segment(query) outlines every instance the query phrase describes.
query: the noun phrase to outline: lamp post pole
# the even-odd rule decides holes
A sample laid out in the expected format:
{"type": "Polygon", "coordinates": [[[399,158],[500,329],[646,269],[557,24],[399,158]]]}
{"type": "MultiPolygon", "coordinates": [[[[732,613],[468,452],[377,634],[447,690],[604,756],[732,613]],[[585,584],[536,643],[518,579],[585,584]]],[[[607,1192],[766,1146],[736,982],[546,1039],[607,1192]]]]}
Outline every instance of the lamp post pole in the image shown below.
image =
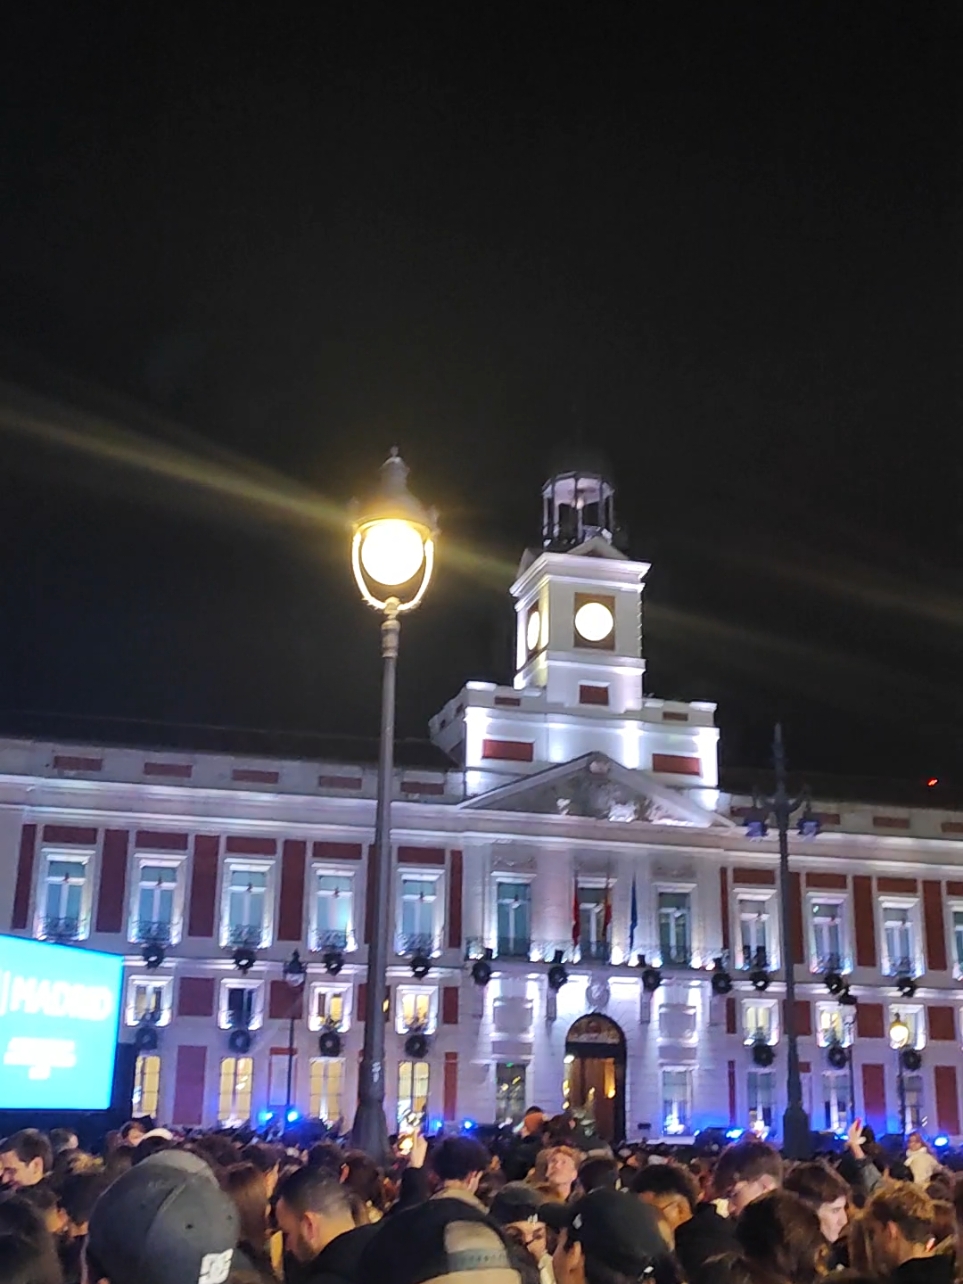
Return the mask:
{"type": "Polygon", "coordinates": [[[901,1049],[897,1054],[898,1071],[897,1080],[900,1115],[900,1125],[901,1147],[904,1152],[906,1148],[906,1100],[905,1077],[903,1061],[903,1053],[901,1049]]]}
{"type": "Polygon", "coordinates": [[[391,807],[396,689],[396,673],[400,628],[395,599],[389,599],[381,629],[383,670],[378,783],[374,848],[369,857],[375,864],[368,888],[374,904],[367,911],[372,936],[368,944],[368,957],[364,1039],[359,1074],[358,1105],[352,1131],[352,1145],[380,1161],[388,1155],[388,1135],[384,1107],[385,1088],[384,1073],[385,1032],[384,1004],[389,943],[389,877],[391,861],[391,807]]]}
{"type": "Polygon", "coordinates": [[[300,957],[299,951],[295,948],[290,959],[285,963],[283,971],[284,978],[290,988],[289,1032],[287,1058],[286,1095],[284,1117],[284,1126],[288,1124],[293,1102],[293,1075],[295,1052],[295,1024],[299,1011],[299,1001],[305,978],[305,969],[300,957]]]}

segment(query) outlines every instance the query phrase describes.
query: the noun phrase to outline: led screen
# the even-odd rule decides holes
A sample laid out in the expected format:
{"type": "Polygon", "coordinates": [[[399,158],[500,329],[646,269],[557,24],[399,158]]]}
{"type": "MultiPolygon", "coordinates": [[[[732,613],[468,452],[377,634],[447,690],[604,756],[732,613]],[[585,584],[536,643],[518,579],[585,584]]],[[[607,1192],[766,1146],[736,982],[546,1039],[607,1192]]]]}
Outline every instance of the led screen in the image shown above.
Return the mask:
{"type": "Polygon", "coordinates": [[[38,1109],[101,1110],[110,1105],[117,1038],[123,962],[120,956],[0,935],[0,1106],[5,1109],[38,1109]]]}

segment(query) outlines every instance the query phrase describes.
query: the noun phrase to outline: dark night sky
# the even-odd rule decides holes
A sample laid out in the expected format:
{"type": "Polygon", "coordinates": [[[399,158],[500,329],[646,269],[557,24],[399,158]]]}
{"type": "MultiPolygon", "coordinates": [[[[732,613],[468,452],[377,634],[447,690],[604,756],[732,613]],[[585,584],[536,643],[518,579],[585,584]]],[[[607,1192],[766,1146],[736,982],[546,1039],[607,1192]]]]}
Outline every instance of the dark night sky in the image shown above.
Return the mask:
{"type": "MultiPolygon", "coordinates": [[[[0,166],[0,373],[55,400],[91,450],[66,449],[43,434],[0,433],[0,728],[67,734],[90,717],[373,735],[378,703],[376,623],[355,598],[340,528],[105,458],[110,428],[70,412],[77,406],[193,458],[197,478],[270,469],[272,489],[342,503],[363,489],[393,442],[403,449],[417,494],[440,507],[448,556],[429,602],[405,627],[399,715],[403,735],[424,735],[427,719],[468,677],[509,677],[510,571],[537,528],[539,487],[558,443],[583,441],[610,456],[634,555],[653,560],[646,619],[650,692],[719,700],[727,764],[765,764],[769,726],[783,716],[795,766],[962,783],[961,344],[963,337],[963,16],[958,5],[677,3],[442,8],[236,4],[15,6],[7,17],[0,166]]],[[[116,722],[111,737],[163,741],[173,731],[116,722]]]]}

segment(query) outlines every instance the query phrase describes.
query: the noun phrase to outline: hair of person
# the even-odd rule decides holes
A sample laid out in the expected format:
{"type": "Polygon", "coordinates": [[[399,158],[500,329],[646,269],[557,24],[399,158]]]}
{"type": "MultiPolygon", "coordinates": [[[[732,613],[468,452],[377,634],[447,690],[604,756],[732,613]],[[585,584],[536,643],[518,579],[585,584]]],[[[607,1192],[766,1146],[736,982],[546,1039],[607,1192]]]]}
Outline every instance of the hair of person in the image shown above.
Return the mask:
{"type": "Polygon", "coordinates": [[[906,1163],[901,1160],[897,1160],[889,1163],[888,1170],[890,1180],[897,1183],[912,1183],[914,1180],[912,1171],[906,1163]]]}
{"type": "Polygon", "coordinates": [[[0,1235],[14,1235],[34,1241],[41,1245],[48,1241],[49,1234],[41,1211],[36,1203],[25,1198],[23,1191],[0,1195],[0,1235]]]}
{"type": "Polygon", "coordinates": [[[371,1224],[370,1210],[367,1203],[357,1192],[345,1187],[346,1192],[349,1203],[352,1221],[356,1227],[371,1224]]]}
{"type": "Polygon", "coordinates": [[[866,1205],[864,1215],[881,1226],[894,1225],[905,1240],[914,1244],[926,1244],[934,1235],[935,1212],[933,1202],[924,1192],[910,1182],[889,1183],[875,1192],[866,1205]]]}
{"type": "Polygon", "coordinates": [[[616,1189],[619,1181],[619,1164],[615,1159],[597,1156],[582,1161],[578,1168],[577,1180],[579,1184],[586,1193],[599,1188],[616,1189]]]}
{"type": "Polygon", "coordinates": [[[47,1182],[43,1181],[32,1186],[26,1187],[18,1191],[19,1195],[38,1210],[42,1215],[58,1209],[59,1203],[58,1195],[47,1182]]]}
{"type": "Polygon", "coordinates": [[[526,1119],[536,1114],[544,1116],[545,1112],[542,1108],[536,1105],[529,1105],[526,1109],[523,1116],[526,1119]]]}
{"type": "Polygon", "coordinates": [[[686,1200],[693,1212],[699,1200],[699,1188],[697,1182],[686,1169],[674,1162],[665,1164],[649,1165],[638,1171],[632,1180],[631,1189],[634,1194],[651,1194],[658,1197],[677,1195],[686,1200]]]}
{"type": "Polygon", "coordinates": [[[510,1266],[518,1274],[520,1284],[540,1284],[541,1278],[538,1265],[529,1250],[511,1236],[506,1235],[506,1248],[510,1266]]]}
{"type": "Polygon", "coordinates": [[[158,1153],[176,1148],[172,1140],[158,1136],[143,1138],[134,1148],[132,1158],[132,1165],[136,1165],[158,1153]]]}
{"type": "Polygon", "coordinates": [[[205,1160],[216,1174],[223,1170],[236,1164],[239,1159],[239,1149],[231,1140],[226,1137],[215,1134],[207,1134],[199,1137],[192,1143],[191,1148],[199,1157],[205,1160]]]}
{"type": "Polygon", "coordinates": [[[44,1173],[52,1168],[53,1154],[50,1142],[46,1136],[37,1129],[28,1128],[17,1131],[0,1142],[0,1153],[15,1153],[21,1163],[29,1163],[38,1158],[42,1160],[44,1173]]]}
{"type": "Polygon", "coordinates": [[[149,1131],[153,1125],[152,1121],[148,1119],[138,1118],[134,1118],[123,1124],[120,1130],[121,1139],[126,1142],[130,1135],[135,1130],[139,1130],[143,1132],[149,1131]]]}
{"type": "Polygon", "coordinates": [[[88,1222],[94,1206],[97,1200],[110,1183],[110,1179],[105,1172],[83,1172],[71,1175],[65,1181],[60,1193],[60,1203],[69,1220],[75,1225],[79,1226],[88,1222]]]}
{"type": "Polygon", "coordinates": [[[222,1187],[233,1201],[238,1212],[239,1226],[238,1239],[259,1251],[263,1250],[268,1234],[267,1202],[268,1198],[265,1174],[252,1163],[240,1163],[227,1168],[222,1175],[222,1187]]]}
{"type": "Polygon", "coordinates": [[[850,1198],[850,1187],[838,1173],[822,1160],[797,1165],[787,1172],[783,1181],[783,1188],[796,1194],[814,1209],[818,1209],[821,1205],[834,1202],[842,1197],[850,1198]]]}
{"type": "Polygon", "coordinates": [[[783,1161],[778,1151],[769,1144],[753,1139],[732,1144],[721,1153],[715,1168],[714,1179],[715,1189],[723,1196],[727,1195],[738,1181],[754,1182],[767,1175],[780,1184],[783,1178],[783,1161]]]}
{"type": "Polygon", "coordinates": [[[254,1164],[261,1172],[266,1174],[277,1168],[284,1153],[283,1149],[264,1142],[251,1142],[243,1147],[240,1153],[241,1161],[254,1164]]]}
{"type": "Polygon", "coordinates": [[[952,1202],[942,1199],[933,1199],[934,1214],[933,1229],[933,1236],[938,1246],[954,1240],[956,1233],[955,1211],[952,1202]]]}
{"type": "Polygon", "coordinates": [[[106,1177],[113,1180],[129,1170],[133,1165],[135,1148],[126,1143],[122,1143],[113,1149],[105,1158],[103,1171],[106,1177]]]}
{"type": "Polygon", "coordinates": [[[7,1284],[62,1284],[63,1278],[61,1266],[52,1246],[45,1248],[24,1237],[16,1235],[2,1235],[0,1239],[0,1278],[7,1284]]]}
{"type": "Polygon", "coordinates": [[[308,1152],[306,1166],[311,1169],[326,1171],[336,1179],[340,1178],[341,1170],[345,1162],[345,1153],[335,1142],[321,1141],[312,1145],[308,1152]]]}
{"type": "Polygon", "coordinates": [[[565,1155],[570,1158],[577,1168],[584,1157],[583,1153],[578,1150],[574,1147],[566,1142],[555,1143],[550,1144],[547,1150],[546,1163],[553,1153],[560,1153],[565,1155]]]}
{"type": "Polygon", "coordinates": [[[78,1140],[76,1132],[72,1128],[61,1127],[51,1129],[49,1136],[51,1146],[55,1154],[66,1148],[70,1147],[71,1143],[78,1140]]]}
{"type": "Polygon", "coordinates": [[[329,1173],[317,1168],[299,1168],[284,1177],[278,1184],[276,1195],[278,1201],[283,1200],[299,1217],[308,1212],[314,1212],[326,1217],[351,1217],[351,1208],[348,1193],[339,1181],[329,1173]]]}
{"type": "Polygon", "coordinates": [[[499,1169],[489,1169],[482,1175],[475,1195],[487,1208],[502,1187],[506,1184],[507,1180],[504,1172],[499,1169]]]}
{"type": "Polygon", "coordinates": [[[759,1264],[736,1252],[728,1252],[708,1259],[699,1271],[699,1284],[776,1284],[770,1273],[762,1268],[759,1264]]]}
{"type": "Polygon", "coordinates": [[[736,1224],[736,1236],[744,1255],[767,1271],[794,1284],[813,1284],[823,1274],[827,1251],[827,1247],[816,1211],[793,1192],[773,1190],[748,1204],[736,1224]]]}
{"type": "Polygon", "coordinates": [[[472,1173],[484,1173],[490,1165],[490,1155],[482,1144],[469,1137],[448,1137],[443,1140],[432,1153],[430,1162],[434,1172],[443,1181],[465,1181],[472,1173]]]}
{"type": "Polygon", "coordinates": [[[385,1202],[383,1180],[383,1173],[377,1164],[364,1151],[352,1150],[346,1153],[344,1159],[347,1170],[344,1183],[348,1188],[358,1194],[364,1201],[380,1211],[384,1210],[385,1202]]]}
{"type": "Polygon", "coordinates": [[[851,1219],[846,1230],[846,1239],[851,1270],[860,1276],[870,1276],[878,1279],[888,1274],[891,1268],[886,1265],[881,1248],[883,1229],[879,1223],[867,1216],[864,1209],[851,1219]]]}

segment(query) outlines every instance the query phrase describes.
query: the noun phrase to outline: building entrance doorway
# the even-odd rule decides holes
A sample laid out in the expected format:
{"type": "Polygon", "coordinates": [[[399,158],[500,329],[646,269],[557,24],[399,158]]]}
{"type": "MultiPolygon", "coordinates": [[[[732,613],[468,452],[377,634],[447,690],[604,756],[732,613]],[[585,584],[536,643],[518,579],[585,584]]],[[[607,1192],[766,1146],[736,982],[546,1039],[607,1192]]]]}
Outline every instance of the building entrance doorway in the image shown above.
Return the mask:
{"type": "Polygon", "coordinates": [[[608,1017],[594,1013],[578,1018],[566,1035],[563,1093],[566,1107],[583,1119],[585,1127],[607,1142],[619,1142],[625,1138],[625,1076],[626,1062],[625,1037],[620,1027],[608,1017]]]}

